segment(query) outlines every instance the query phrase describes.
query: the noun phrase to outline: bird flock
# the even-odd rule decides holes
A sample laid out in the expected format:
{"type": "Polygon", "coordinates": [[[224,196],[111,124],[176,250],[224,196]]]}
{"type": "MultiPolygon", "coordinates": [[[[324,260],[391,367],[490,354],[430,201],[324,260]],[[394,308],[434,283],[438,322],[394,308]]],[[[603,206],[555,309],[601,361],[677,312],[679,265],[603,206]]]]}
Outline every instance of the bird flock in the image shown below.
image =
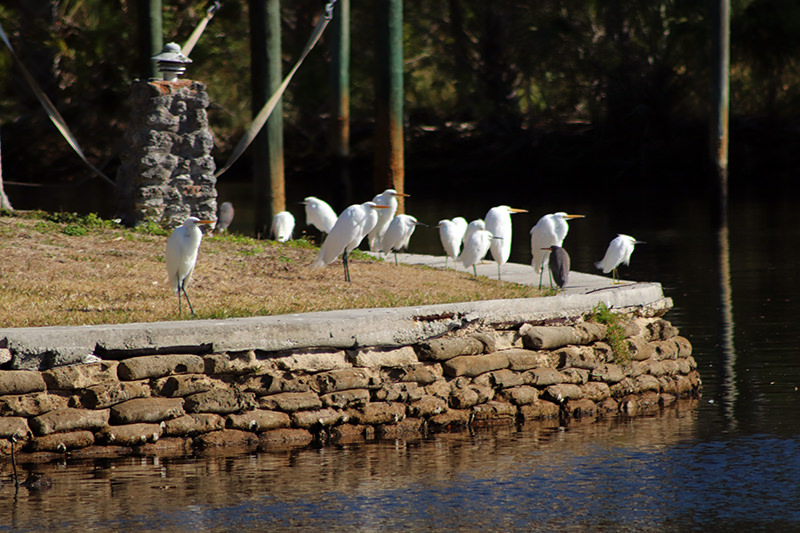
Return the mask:
{"type": "MultiPolygon", "coordinates": [[[[341,255],[345,281],[351,281],[348,255],[366,240],[370,251],[387,255],[394,252],[396,265],[398,251],[406,250],[417,225],[427,226],[411,215],[397,214],[398,198],[410,196],[394,189],[387,189],[369,201],[349,206],[338,216],[328,203],[314,196],[307,197],[300,203],[304,206],[307,225],[315,227],[325,236],[318,253],[310,267],[317,268],[331,264],[341,255]]],[[[512,214],[529,212],[523,209],[501,205],[490,208],[484,218],[469,222],[463,217],[439,220],[436,225],[445,255],[445,268],[451,260],[478,275],[476,267],[489,254],[497,265],[498,279],[502,279],[502,267],[510,257],[512,241],[512,214]]],[[[558,212],[543,215],[530,230],[531,262],[541,288],[545,270],[549,271],[550,285],[562,288],[567,285],[570,269],[570,258],[563,244],[569,230],[568,221],[585,217],[581,215],[558,212]]],[[[185,298],[192,315],[194,311],[185,288],[193,272],[202,235],[200,225],[215,223],[190,216],[167,239],[165,259],[171,285],[178,297],[178,309],[181,314],[181,293],[185,298]]],[[[622,264],[628,265],[635,245],[644,242],[620,233],[610,243],[603,258],[594,265],[605,274],[612,273],[612,284],[620,283],[616,270],[622,264]]],[[[272,217],[271,237],[281,243],[291,239],[295,228],[295,217],[285,210],[272,217]]],[[[225,231],[233,220],[234,209],[229,201],[221,205],[216,231],[225,231]]]]}

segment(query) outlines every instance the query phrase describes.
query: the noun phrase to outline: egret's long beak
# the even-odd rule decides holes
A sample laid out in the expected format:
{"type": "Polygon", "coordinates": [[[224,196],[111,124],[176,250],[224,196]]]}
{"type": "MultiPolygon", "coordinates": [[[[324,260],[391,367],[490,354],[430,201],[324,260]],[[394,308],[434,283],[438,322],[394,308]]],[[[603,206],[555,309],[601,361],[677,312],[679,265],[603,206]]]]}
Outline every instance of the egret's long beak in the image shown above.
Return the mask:
{"type": "Polygon", "coordinates": [[[634,244],[646,244],[646,241],[640,241],[636,240],[635,242],[634,240],[634,244]]]}
{"type": "Polygon", "coordinates": [[[552,251],[551,248],[541,248],[541,250],[550,252],[552,251]]]}
{"type": "Polygon", "coordinates": [[[584,218],[585,216],[586,215],[576,214],[567,214],[565,218],[569,219],[584,218]]]}
{"type": "Polygon", "coordinates": [[[380,209],[383,208],[390,208],[390,206],[384,205],[375,205],[372,207],[380,209]]]}
{"type": "Polygon", "coordinates": [[[213,220],[200,220],[196,223],[199,224],[214,224],[217,222],[213,220]]]}
{"type": "MultiPolygon", "coordinates": [[[[426,227],[430,227],[426,224],[418,221],[413,223],[416,226],[420,225],[426,227]]],[[[438,227],[440,226],[436,226],[434,227],[438,227]]]]}
{"type": "Polygon", "coordinates": [[[509,208],[509,211],[512,213],[527,213],[528,211],[529,210],[518,208],[509,208]]]}
{"type": "Polygon", "coordinates": [[[496,236],[492,236],[492,239],[495,240],[503,240],[503,237],[496,236]]]}
{"type": "Polygon", "coordinates": [[[396,193],[391,193],[393,196],[398,197],[398,196],[403,197],[410,197],[410,195],[405,193],[399,192],[394,192],[396,193]]]}

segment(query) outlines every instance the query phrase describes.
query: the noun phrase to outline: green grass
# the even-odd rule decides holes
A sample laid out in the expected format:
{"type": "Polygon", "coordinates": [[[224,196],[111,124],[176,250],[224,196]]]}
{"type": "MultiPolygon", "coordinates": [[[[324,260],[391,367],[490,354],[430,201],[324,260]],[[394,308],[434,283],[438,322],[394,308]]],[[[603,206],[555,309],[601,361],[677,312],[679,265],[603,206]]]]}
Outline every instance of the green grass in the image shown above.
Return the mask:
{"type": "Polygon", "coordinates": [[[614,313],[601,301],[593,309],[590,321],[606,326],[606,341],[612,349],[616,362],[623,365],[631,364],[631,357],[624,329],[620,323],[620,316],[614,313]]]}

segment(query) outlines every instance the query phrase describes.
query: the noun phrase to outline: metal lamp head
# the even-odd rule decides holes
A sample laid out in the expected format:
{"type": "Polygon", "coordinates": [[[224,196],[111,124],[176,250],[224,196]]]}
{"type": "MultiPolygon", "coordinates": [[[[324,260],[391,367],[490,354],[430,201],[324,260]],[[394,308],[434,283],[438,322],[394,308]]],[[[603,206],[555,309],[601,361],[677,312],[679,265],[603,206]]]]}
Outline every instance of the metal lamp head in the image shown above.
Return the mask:
{"type": "Polygon", "coordinates": [[[163,75],[164,81],[175,81],[178,77],[184,73],[186,69],[185,65],[193,61],[181,53],[181,46],[175,43],[167,43],[158,55],[152,57],[152,59],[157,61],[159,70],[163,75]]]}

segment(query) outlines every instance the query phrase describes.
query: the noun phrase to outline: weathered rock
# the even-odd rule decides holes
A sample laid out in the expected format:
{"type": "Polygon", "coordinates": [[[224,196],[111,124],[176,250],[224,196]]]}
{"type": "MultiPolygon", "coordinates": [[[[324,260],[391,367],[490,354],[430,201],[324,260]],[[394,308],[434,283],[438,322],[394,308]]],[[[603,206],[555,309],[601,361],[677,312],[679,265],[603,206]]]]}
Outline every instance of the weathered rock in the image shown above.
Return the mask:
{"type": "Polygon", "coordinates": [[[522,349],[523,345],[522,337],[517,330],[499,330],[495,332],[495,345],[497,350],[522,349]]]}
{"type": "Polygon", "coordinates": [[[0,365],[2,365],[7,363],[12,360],[12,355],[10,349],[4,347],[0,347],[0,365]]]}
{"type": "Polygon", "coordinates": [[[270,362],[258,359],[254,350],[247,351],[227,353],[216,353],[203,356],[205,367],[205,373],[210,375],[227,374],[239,375],[246,374],[256,375],[265,372],[271,368],[270,362]]]}
{"type": "Polygon", "coordinates": [[[81,391],[78,396],[82,406],[91,409],[103,409],[134,398],[148,398],[151,394],[151,390],[146,381],[132,381],[130,382],[111,382],[90,387],[81,391]]]}
{"type": "Polygon", "coordinates": [[[449,399],[449,405],[454,409],[467,409],[472,407],[480,402],[480,397],[478,391],[472,387],[467,387],[465,388],[454,388],[449,399]]]}
{"type": "Polygon", "coordinates": [[[525,348],[533,350],[550,350],[560,348],[572,344],[579,344],[581,339],[574,327],[564,326],[532,326],[526,325],[520,328],[520,332],[525,348]]]}
{"type": "Polygon", "coordinates": [[[417,400],[423,397],[425,394],[424,388],[417,383],[413,382],[386,383],[373,393],[373,399],[377,401],[388,401],[393,402],[397,401],[408,402],[417,400]]]}
{"type": "Polygon", "coordinates": [[[66,408],[53,411],[40,415],[29,420],[29,424],[34,433],[38,436],[47,435],[51,433],[64,432],[80,430],[95,430],[100,429],[108,425],[109,417],[109,409],[95,410],[66,408]]]}
{"type": "Polygon", "coordinates": [[[622,400],[620,404],[621,411],[633,416],[644,414],[650,412],[657,411],[660,407],[659,395],[653,391],[649,391],[637,395],[629,396],[622,400]]]}
{"type": "Polygon", "coordinates": [[[417,418],[406,418],[395,423],[380,424],[377,428],[376,433],[379,438],[389,439],[398,438],[405,438],[422,437],[422,434],[425,430],[425,421],[417,418]]]}
{"type": "Polygon", "coordinates": [[[0,416],[19,416],[27,418],[33,417],[54,410],[68,407],[69,397],[56,393],[36,392],[27,394],[19,395],[0,396],[0,416]]]}
{"type": "Polygon", "coordinates": [[[347,423],[330,428],[330,438],[332,442],[340,444],[362,442],[365,440],[365,433],[367,426],[347,423]]]}
{"type": "Polygon", "coordinates": [[[457,356],[466,355],[474,355],[484,353],[484,344],[480,340],[473,337],[466,336],[464,337],[444,337],[423,342],[416,345],[416,351],[420,360],[426,360],[445,361],[457,356]]]}
{"type": "Polygon", "coordinates": [[[449,397],[451,391],[451,387],[449,382],[443,379],[442,379],[424,387],[425,394],[429,395],[436,396],[446,399],[449,397]]]}
{"type": "Polygon", "coordinates": [[[428,421],[428,426],[433,429],[441,430],[446,429],[453,429],[463,427],[468,425],[473,415],[471,410],[467,409],[449,409],[431,417],[428,421]]]}
{"type": "Polygon", "coordinates": [[[526,385],[506,389],[501,392],[501,396],[508,401],[516,405],[524,405],[534,403],[538,398],[539,393],[537,388],[526,385]]]}
{"type": "Polygon", "coordinates": [[[633,379],[627,377],[616,383],[609,386],[613,398],[620,398],[637,392],[637,388],[636,384],[633,379]]]}
{"type": "Polygon", "coordinates": [[[634,381],[637,392],[651,391],[658,392],[660,389],[660,384],[657,378],[651,375],[644,374],[637,377],[634,381]]]}
{"type": "Polygon", "coordinates": [[[47,386],[48,390],[74,390],[87,388],[98,384],[117,381],[117,361],[101,361],[101,362],[85,364],[78,364],[53,368],[43,372],[43,377],[47,386]]]}
{"type": "Polygon", "coordinates": [[[473,422],[480,423],[489,421],[496,422],[503,421],[507,423],[513,423],[517,415],[517,409],[515,405],[506,402],[490,401],[471,407],[474,415],[473,422]]]}
{"type": "Polygon", "coordinates": [[[181,398],[136,398],[115,405],[110,408],[110,419],[113,424],[155,423],[170,419],[179,417],[185,414],[183,407],[184,400],[181,398]]]}
{"type": "Polygon", "coordinates": [[[480,341],[484,346],[483,353],[490,353],[494,352],[498,350],[495,332],[494,330],[490,330],[486,331],[476,332],[470,335],[472,337],[480,341]]]}
{"type": "Polygon", "coordinates": [[[599,402],[611,396],[611,391],[609,386],[604,382],[588,382],[580,386],[581,388],[583,397],[594,402],[599,402]]]}
{"type": "Polygon", "coordinates": [[[323,405],[327,407],[341,408],[350,407],[355,407],[366,404],[370,401],[370,392],[366,389],[355,389],[335,392],[323,395],[319,397],[323,405]]]}
{"type": "MultiPolygon", "coordinates": [[[[659,384],[659,389],[663,395],[665,394],[670,395],[674,395],[678,393],[677,386],[677,381],[671,376],[666,375],[658,378],[659,384]]],[[[662,403],[663,406],[663,400],[662,403]]]]}
{"type": "Polygon", "coordinates": [[[179,436],[184,437],[221,430],[225,428],[225,418],[219,415],[211,413],[199,413],[195,414],[190,414],[164,421],[163,435],[168,436],[179,436]]]}
{"type": "Polygon", "coordinates": [[[565,377],[560,372],[552,368],[536,368],[527,372],[526,372],[524,377],[526,384],[534,385],[540,388],[565,382],[565,377]]]}
{"type": "Polygon", "coordinates": [[[632,338],[627,338],[626,340],[628,352],[631,360],[637,361],[641,361],[649,359],[655,355],[655,351],[652,345],[643,338],[641,337],[634,337],[632,338]]]}
{"type": "Polygon", "coordinates": [[[292,412],[302,410],[318,409],[322,407],[322,402],[319,396],[311,391],[305,392],[289,392],[260,397],[258,403],[260,408],[270,410],[278,410],[286,412],[292,412]]]}
{"type": "Polygon", "coordinates": [[[625,378],[625,373],[619,365],[611,363],[607,363],[597,367],[592,373],[592,380],[602,381],[608,383],[617,383],[621,381],[625,378]]]}
{"type": "Polygon", "coordinates": [[[558,418],[560,414],[560,409],[558,405],[549,401],[537,400],[532,403],[519,406],[519,415],[524,420],[536,420],[558,418]]]}
{"type": "Polygon", "coordinates": [[[509,369],[502,369],[495,371],[486,373],[475,379],[475,383],[481,384],[485,384],[498,389],[503,389],[521,386],[525,383],[522,374],[513,371],[509,369]],[[487,384],[480,381],[484,377],[488,380],[487,384]]]}
{"type": "MultiPolygon", "coordinates": [[[[684,358],[680,358],[675,360],[676,365],[677,367],[678,373],[685,375],[691,372],[692,368],[690,363],[688,359],[684,358]]],[[[0,407],[0,412],[2,412],[2,403],[0,403],[0,407]]],[[[0,397],[0,402],[3,400],[0,397]]]]}
{"type": "Polygon", "coordinates": [[[593,348],[586,346],[568,346],[561,349],[557,350],[555,354],[559,360],[558,368],[567,368],[569,367],[581,369],[592,370],[596,368],[599,364],[593,348]]]}
{"type": "Polygon", "coordinates": [[[258,439],[258,448],[261,450],[268,450],[279,449],[289,447],[301,447],[309,445],[314,439],[312,433],[305,429],[295,428],[283,428],[281,429],[272,430],[259,434],[258,439]]]}
{"type": "Polygon", "coordinates": [[[552,366],[552,360],[549,356],[548,352],[514,348],[515,349],[502,350],[509,362],[509,368],[514,371],[523,371],[535,368],[552,366]]]}
{"type": "Polygon", "coordinates": [[[653,349],[653,354],[656,359],[661,360],[667,360],[676,359],[678,356],[678,347],[676,343],[671,340],[663,341],[657,340],[659,341],[652,341],[650,344],[653,349]]]}
{"type": "Polygon", "coordinates": [[[650,341],[667,340],[678,335],[678,329],[665,320],[658,317],[657,319],[651,320],[645,329],[645,337],[650,341]]]}
{"type": "Polygon", "coordinates": [[[268,430],[289,427],[291,423],[290,415],[282,412],[265,410],[254,410],[239,414],[231,414],[227,416],[226,427],[233,429],[238,429],[260,433],[268,430]]]}
{"type": "Polygon", "coordinates": [[[325,427],[332,426],[341,422],[347,422],[348,418],[343,412],[330,408],[325,408],[316,410],[295,411],[291,416],[292,423],[297,427],[308,429],[318,427],[325,427]]]}
{"type": "Polygon", "coordinates": [[[562,375],[564,376],[564,383],[570,383],[580,385],[586,383],[589,379],[590,375],[590,371],[586,369],[578,368],[567,368],[562,371],[562,375]]]}
{"type": "Polygon", "coordinates": [[[187,413],[210,413],[225,414],[254,409],[257,405],[254,393],[241,392],[234,390],[213,390],[206,392],[198,393],[185,398],[184,408],[187,413]]]}
{"type": "Polygon", "coordinates": [[[260,396],[285,392],[305,392],[311,390],[310,383],[310,377],[302,375],[296,375],[289,373],[268,373],[254,377],[248,378],[242,382],[242,389],[260,396]]]}
{"type": "Polygon", "coordinates": [[[28,425],[28,419],[21,417],[10,417],[6,416],[1,418],[0,419],[0,438],[9,438],[16,437],[20,439],[25,439],[32,435],[32,433],[28,425]]]}
{"type": "Polygon", "coordinates": [[[103,442],[116,445],[129,446],[157,441],[160,437],[163,430],[160,424],[146,423],[133,423],[133,424],[109,426],[103,429],[97,433],[97,438],[103,442]]]}
{"type": "Polygon", "coordinates": [[[562,384],[550,385],[543,392],[543,397],[548,400],[560,404],[572,399],[579,399],[583,397],[583,392],[578,385],[563,383],[562,384]]]}
{"type": "Polygon", "coordinates": [[[132,381],[148,378],[158,378],[176,374],[200,374],[204,372],[204,362],[202,358],[196,355],[178,354],[164,355],[143,356],[126,359],[120,362],[117,368],[118,375],[121,380],[132,381]]]}
{"type": "Polygon", "coordinates": [[[34,452],[56,452],[63,453],[69,450],[87,447],[93,445],[95,441],[94,435],[91,431],[81,430],[59,433],[55,433],[37,437],[29,441],[26,445],[26,450],[34,452]]]}
{"type": "Polygon", "coordinates": [[[443,370],[440,363],[418,363],[395,369],[386,369],[387,379],[397,382],[414,382],[424,386],[435,382],[443,377],[443,370]]]}
{"type": "Polygon", "coordinates": [[[233,429],[225,429],[223,430],[200,434],[193,439],[193,446],[200,450],[205,450],[213,448],[233,447],[238,448],[243,448],[249,450],[253,450],[257,448],[259,444],[259,439],[254,433],[233,429]]]}
{"type": "Polygon", "coordinates": [[[692,354],[692,347],[690,343],[686,338],[680,336],[676,336],[670,339],[670,340],[675,343],[678,348],[678,357],[690,357],[692,354]]]}
{"type": "Polygon", "coordinates": [[[387,367],[400,368],[405,366],[412,365],[419,362],[415,350],[410,346],[402,346],[404,347],[390,349],[370,348],[361,348],[349,351],[349,358],[355,367],[387,367]]]}
{"type": "Polygon", "coordinates": [[[564,410],[567,415],[574,418],[593,417],[597,415],[597,407],[595,403],[588,399],[585,398],[581,399],[572,399],[567,401],[564,406],[564,410]]]}
{"type": "Polygon", "coordinates": [[[586,345],[590,344],[596,341],[604,339],[606,335],[606,326],[604,325],[592,322],[584,322],[576,325],[574,329],[578,340],[577,344],[586,345]]]}
{"type": "Polygon", "coordinates": [[[172,456],[177,457],[189,455],[192,453],[192,440],[188,438],[183,438],[163,436],[154,442],[147,442],[134,445],[131,448],[133,455],[146,456],[168,457],[172,456]]]}
{"type": "Polygon", "coordinates": [[[336,370],[318,374],[315,381],[317,389],[322,394],[343,390],[364,388],[369,389],[376,389],[380,387],[382,383],[379,373],[375,369],[357,368],[336,370]]]}
{"type": "Polygon", "coordinates": [[[619,404],[613,398],[609,397],[602,400],[597,403],[598,414],[602,415],[610,413],[617,413],[619,410],[619,404]]]}
{"type": "Polygon", "coordinates": [[[491,354],[460,356],[447,360],[443,365],[444,374],[451,377],[463,376],[474,377],[484,373],[508,367],[508,359],[504,352],[495,352],[491,354]]]}
{"type": "Polygon", "coordinates": [[[434,396],[426,396],[411,403],[408,408],[409,415],[415,417],[427,417],[439,414],[447,410],[447,402],[442,398],[434,396]]]}
{"type": "Polygon", "coordinates": [[[310,350],[281,356],[274,358],[274,364],[281,370],[306,372],[311,373],[347,368],[353,366],[347,359],[345,351],[341,350],[332,351],[328,350],[310,350]]]}
{"type": "Polygon", "coordinates": [[[221,381],[215,380],[204,374],[182,374],[153,380],[152,388],[157,391],[159,395],[173,398],[178,397],[183,397],[202,392],[206,392],[218,387],[224,386],[221,381]]]}
{"type": "Polygon", "coordinates": [[[44,391],[46,387],[42,372],[30,370],[4,370],[0,372],[0,396],[5,395],[19,395],[34,392],[44,391]]]}

